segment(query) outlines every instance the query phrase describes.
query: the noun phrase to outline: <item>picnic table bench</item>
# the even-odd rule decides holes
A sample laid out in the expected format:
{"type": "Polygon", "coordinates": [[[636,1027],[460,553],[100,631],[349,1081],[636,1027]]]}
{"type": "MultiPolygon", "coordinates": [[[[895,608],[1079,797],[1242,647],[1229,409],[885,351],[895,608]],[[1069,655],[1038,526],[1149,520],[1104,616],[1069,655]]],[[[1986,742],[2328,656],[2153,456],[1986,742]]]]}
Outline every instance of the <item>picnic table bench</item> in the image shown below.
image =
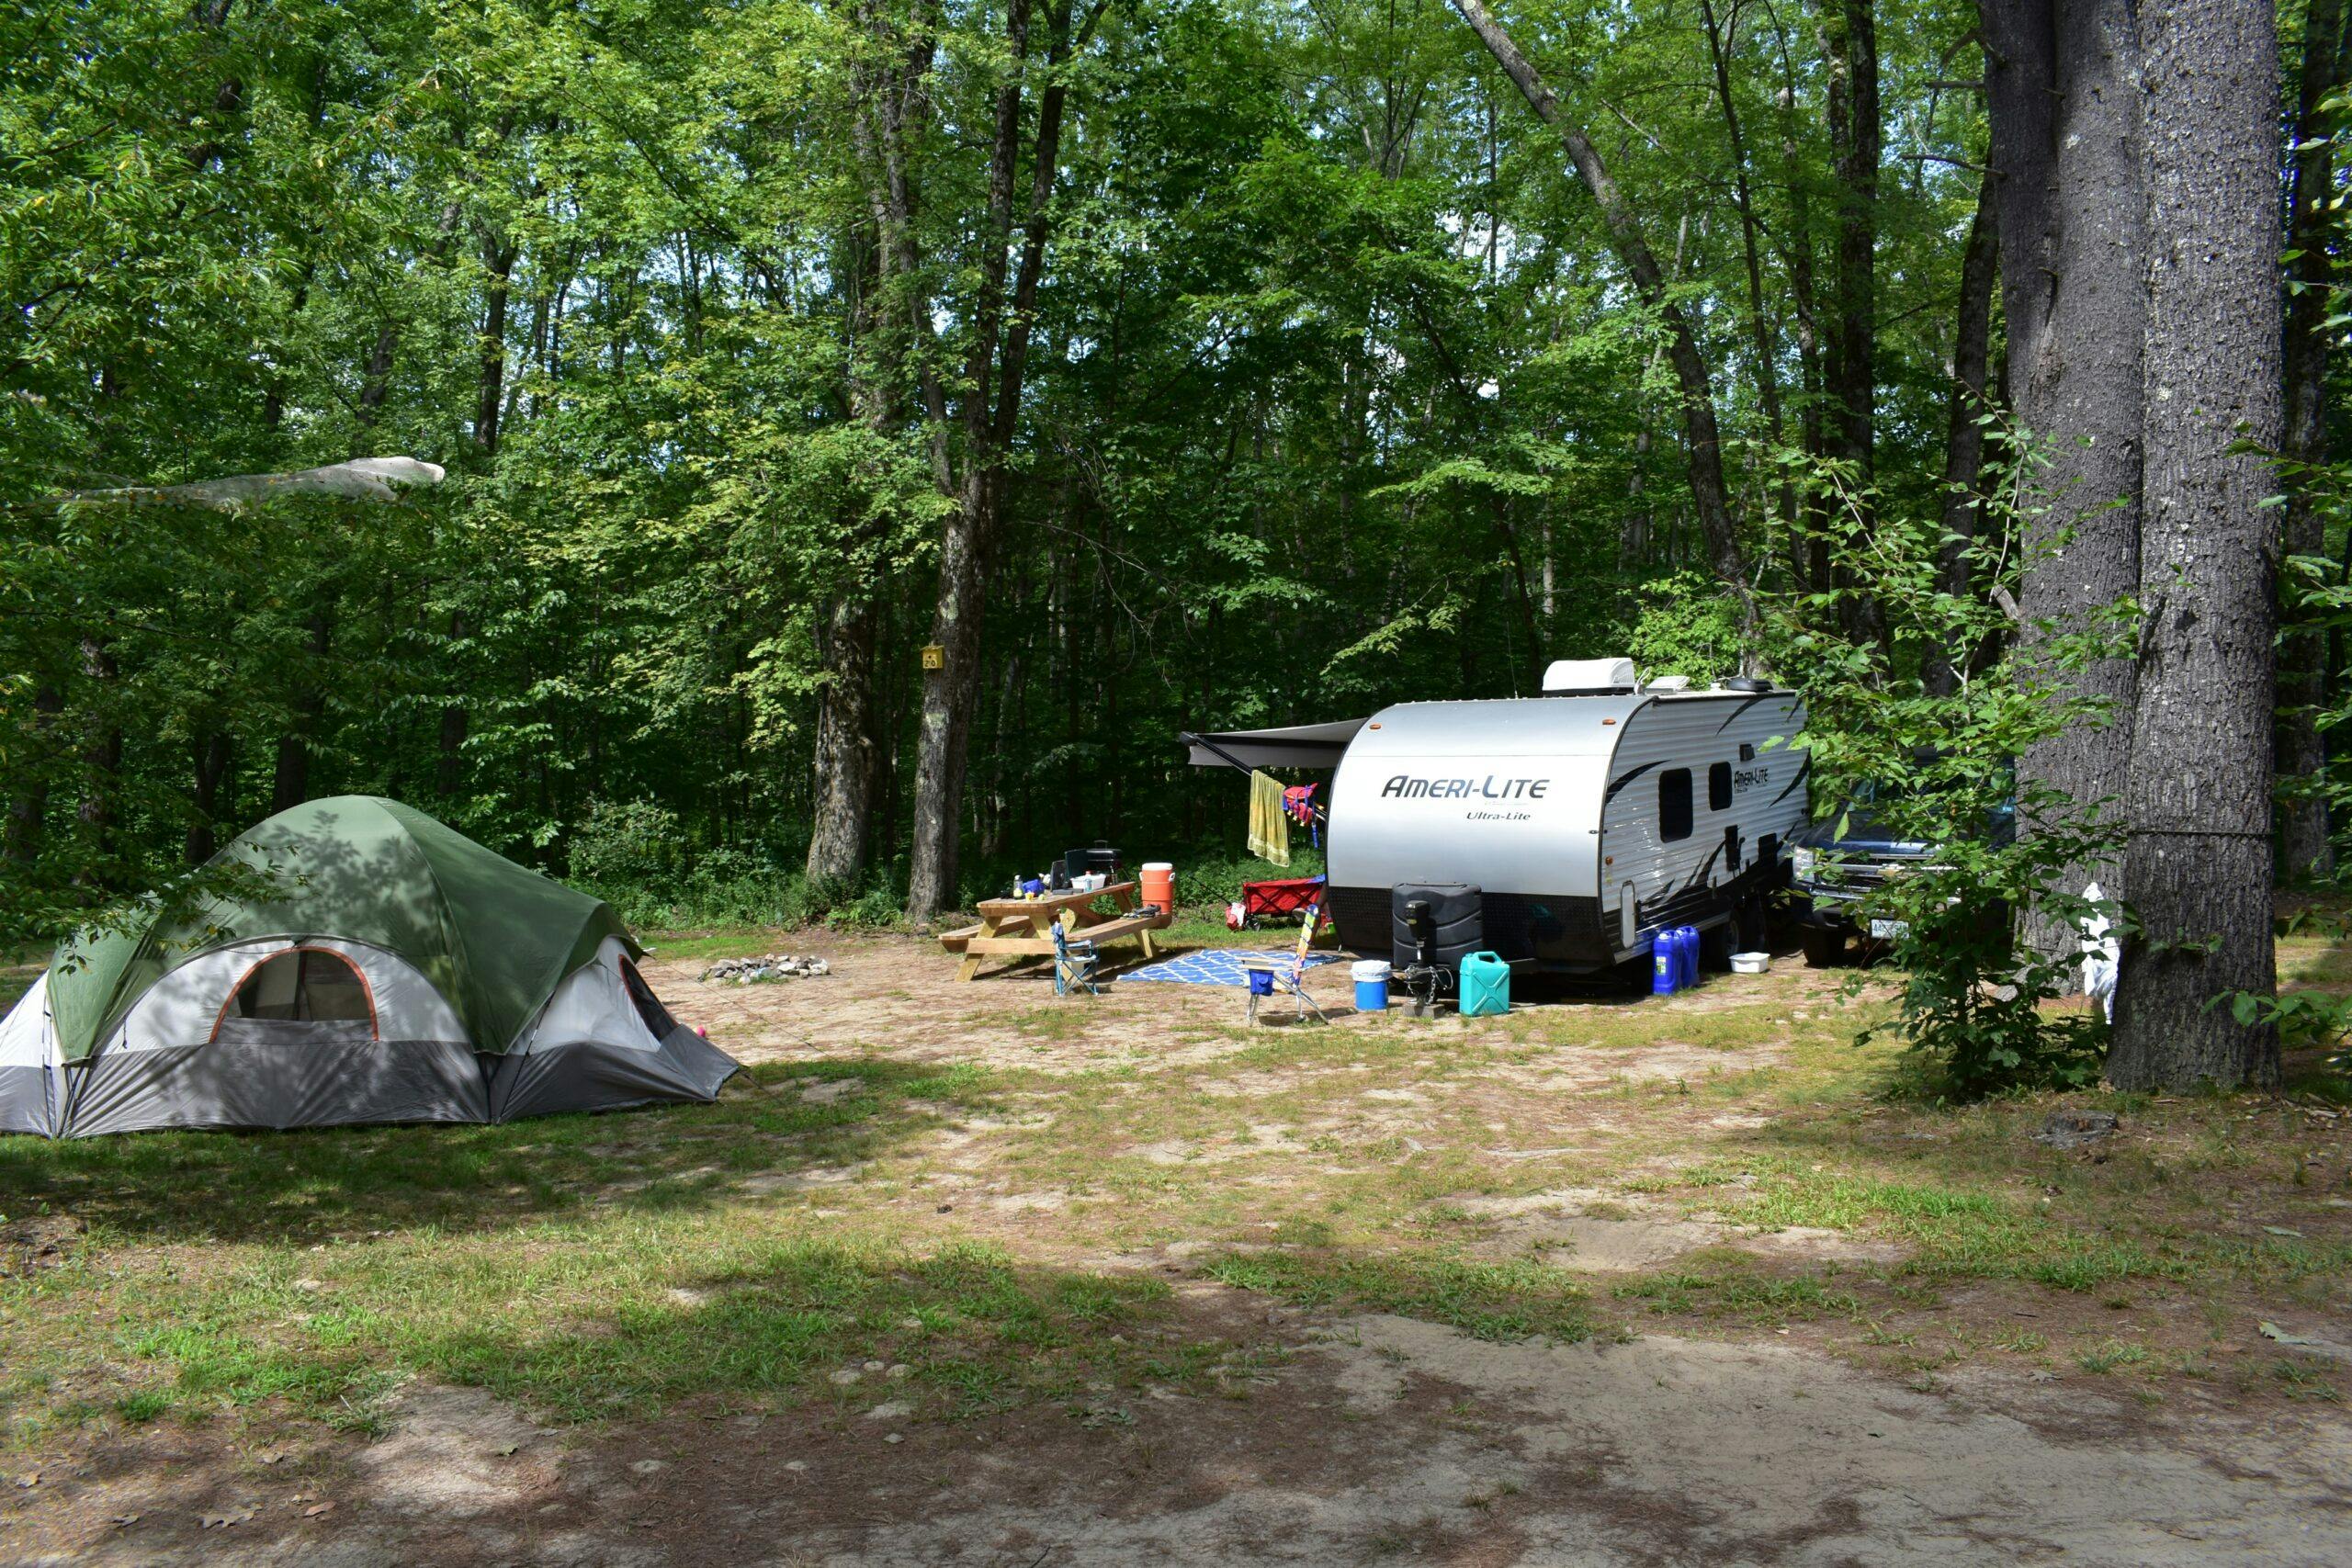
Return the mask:
{"type": "Polygon", "coordinates": [[[1170,924],[1171,912],[1136,913],[1138,884],[1131,881],[1109,884],[1101,889],[1051,893],[1031,899],[996,898],[978,902],[979,924],[941,933],[942,947],[963,955],[956,978],[961,982],[975,979],[984,960],[991,957],[1019,959],[1052,956],[1055,951],[1050,926],[1058,919],[1069,939],[1101,943],[1133,939],[1140,942],[1143,958],[1156,956],[1150,932],[1170,924]]]}

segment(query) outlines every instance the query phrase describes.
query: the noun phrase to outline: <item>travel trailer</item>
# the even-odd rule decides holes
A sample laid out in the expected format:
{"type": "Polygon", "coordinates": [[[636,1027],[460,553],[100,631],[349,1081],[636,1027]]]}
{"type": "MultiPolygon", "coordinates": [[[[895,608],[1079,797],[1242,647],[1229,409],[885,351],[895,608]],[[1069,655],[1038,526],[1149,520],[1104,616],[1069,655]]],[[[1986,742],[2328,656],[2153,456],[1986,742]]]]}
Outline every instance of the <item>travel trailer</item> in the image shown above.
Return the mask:
{"type": "Polygon", "coordinates": [[[1328,907],[1344,947],[1385,954],[1393,945],[1392,889],[1400,885],[1473,885],[1483,891],[1484,945],[1521,966],[1566,973],[1601,972],[1646,954],[1655,932],[1672,926],[1721,927],[1739,915],[1760,916],[1766,895],[1787,882],[1785,847],[1808,820],[1807,759],[1792,746],[1804,720],[1800,697],[1763,682],[1739,678],[1695,691],[1681,678],[1640,680],[1629,660],[1555,661],[1538,697],[1399,704],[1358,722],[1185,736],[1196,764],[1335,769],[1328,802],[1328,907]]]}

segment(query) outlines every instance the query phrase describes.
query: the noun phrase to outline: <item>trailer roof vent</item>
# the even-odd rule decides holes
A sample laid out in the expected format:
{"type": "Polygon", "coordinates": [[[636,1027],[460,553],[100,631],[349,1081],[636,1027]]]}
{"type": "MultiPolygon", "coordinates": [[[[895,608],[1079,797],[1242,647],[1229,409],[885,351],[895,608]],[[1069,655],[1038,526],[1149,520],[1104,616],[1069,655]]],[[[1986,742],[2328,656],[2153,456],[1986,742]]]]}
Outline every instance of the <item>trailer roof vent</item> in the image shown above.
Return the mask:
{"type": "Polygon", "coordinates": [[[1690,687],[1690,677],[1679,675],[1652,676],[1647,684],[1647,689],[1654,692],[1672,694],[1685,692],[1690,687]]]}
{"type": "Polygon", "coordinates": [[[1630,694],[1640,689],[1634,665],[1629,658],[1555,660],[1545,669],[1541,689],[1547,694],[1583,695],[1630,694]]]}

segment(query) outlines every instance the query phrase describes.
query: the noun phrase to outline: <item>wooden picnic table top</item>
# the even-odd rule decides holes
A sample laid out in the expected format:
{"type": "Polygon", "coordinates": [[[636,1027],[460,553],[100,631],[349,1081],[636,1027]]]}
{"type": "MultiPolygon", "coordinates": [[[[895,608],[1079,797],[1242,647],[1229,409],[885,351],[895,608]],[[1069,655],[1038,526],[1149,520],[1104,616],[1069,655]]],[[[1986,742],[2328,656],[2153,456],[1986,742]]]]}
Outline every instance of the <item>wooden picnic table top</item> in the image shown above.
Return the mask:
{"type": "Polygon", "coordinates": [[[1097,889],[1050,891],[1033,898],[1002,897],[978,900],[977,910],[985,919],[1001,919],[1029,915],[1056,915],[1065,908],[1080,908],[1098,898],[1131,893],[1139,886],[1132,880],[1108,884],[1097,889]]]}
{"type": "Polygon", "coordinates": [[[1160,909],[1148,915],[1136,913],[1136,881],[1122,881],[1098,888],[1056,891],[1030,898],[993,898],[978,901],[980,925],[941,933],[942,946],[963,954],[956,976],[961,982],[975,978],[984,958],[1020,959],[1053,956],[1055,926],[1063,925],[1069,939],[1081,941],[1137,940],[1146,960],[1157,955],[1150,933],[1170,924],[1173,911],[1160,909]],[[1097,900],[1108,900],[1109,909],[1096,908],[1097,900]]]}

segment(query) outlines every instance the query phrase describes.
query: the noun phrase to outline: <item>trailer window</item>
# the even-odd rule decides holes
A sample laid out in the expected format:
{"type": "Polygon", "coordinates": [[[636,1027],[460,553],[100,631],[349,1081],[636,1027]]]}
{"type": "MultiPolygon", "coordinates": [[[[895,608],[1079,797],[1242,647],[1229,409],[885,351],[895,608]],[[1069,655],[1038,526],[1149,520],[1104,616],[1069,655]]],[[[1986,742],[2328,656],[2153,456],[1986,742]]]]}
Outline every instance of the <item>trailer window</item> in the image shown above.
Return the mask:
{"type": "Polygon", "coordinates": [[[1690,771],[1686,768],[1665,771],[1659,774],[1658,794],[1658,812],[1661,840],[1669,842],[1690,837],[1693,827],[1692,780],[1690,771]]]}
{"type": "Polygon", "coordinates": [[[1709,805],[1712,811],[1721,812],[1729,809],[1732,804],[1733,776],[1731,764],[1727,761],[1718,761],[1711,766],[1709,773],[1709,805]]]}

